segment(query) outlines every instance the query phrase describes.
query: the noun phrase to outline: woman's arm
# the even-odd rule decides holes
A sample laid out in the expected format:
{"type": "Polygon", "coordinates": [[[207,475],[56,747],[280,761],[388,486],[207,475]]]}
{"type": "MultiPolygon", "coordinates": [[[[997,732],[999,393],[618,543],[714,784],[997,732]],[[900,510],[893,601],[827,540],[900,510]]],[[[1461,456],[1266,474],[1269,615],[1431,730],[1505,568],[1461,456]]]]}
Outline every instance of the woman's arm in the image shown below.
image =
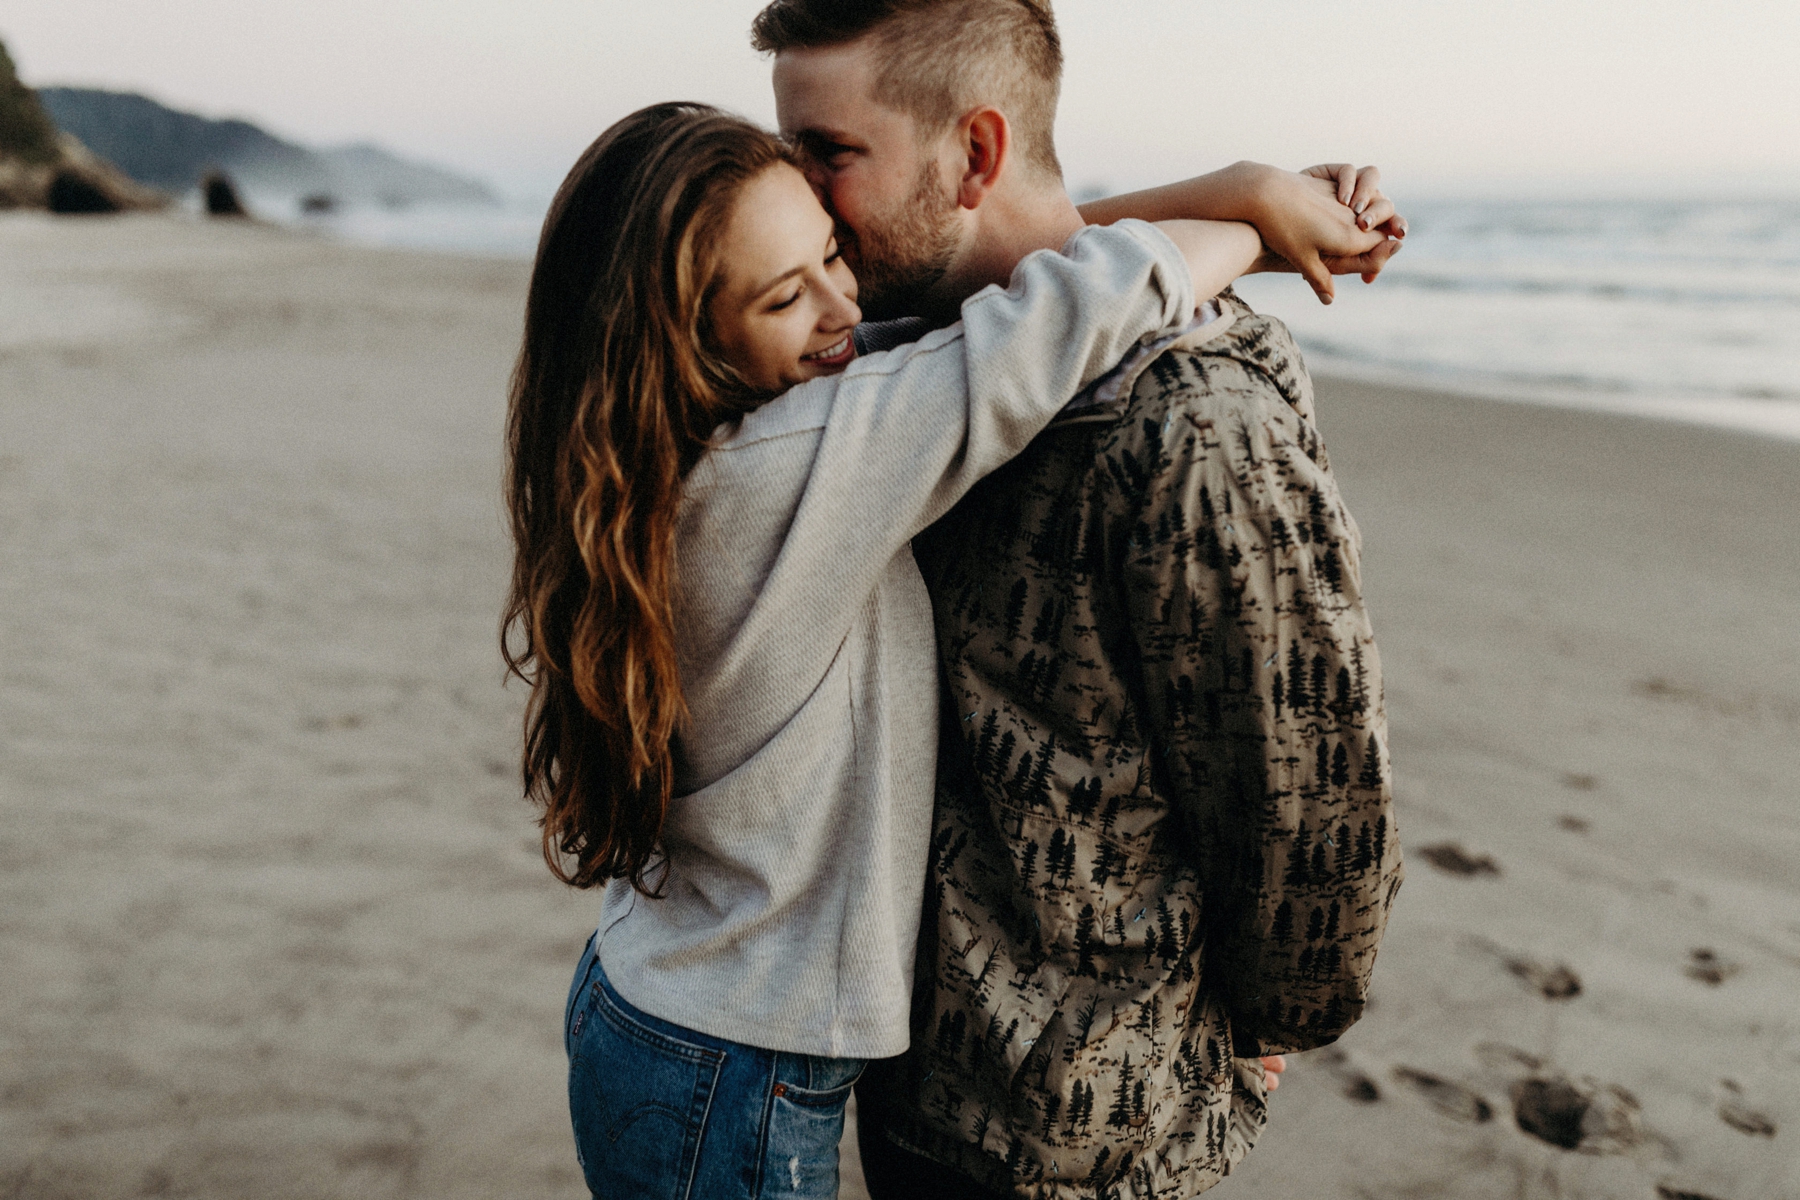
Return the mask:
{"type": "Polygon", "coordinates": [[[1274,258],[1258,269],[1299,271],[1327,304],[1334,295],[1332,274],[1357,274],[1371,281],[1398,247],[1407,227],[1379,188],[1379,172],[1374,168],[1355,169],[1347,164],[1320,166],[1298,174],[1259,164],[1244,162],[1188,180],[1081,205],[1081,215],[1091,223],[1106,224],[1128,217],[1153,221],[1183,218],[1244,221],[1256,227],[1274,258]]]}
{"type": "Polygon", "coordinates": [[[1172,219],[1155,221],[1155,226],[1174,242],[1187,262],[1197,300],[1207,300],[1217,295],[1239,277],[1262,267],[1264,252],[1262,239],[1251,225],[1238,221],[1172,219]]]}
{"type": "MultiPolygon", "coordinates": [[[[734,432],[706,454],[688,483],[694,494],[732,505],[737,539],[756,542],[761,582],[744,611],[731,622],[736,651],[713,671],[711,687],[730,688],[732,681],[826,673],[848,630],[883,582],[911,567],[896,561],[914,535],[940,517],[980,480],[1018,454],[1085,385],[1105,374],[1141,342],[1191,322],[1197,301],[1186,257],[1167,233],[1129,220],[1109,228],[1085,227],[1065,244],[1065,253],[1041,250],[1020,260],[1006,289],[990,285],[963,303],[961,320],[907,345],[855,359],[844,372],[801,384],[745,416],[734,432]]],[[[1174,233],[1201,258],[1206,239],[1178,226],[1174,233]]],[[[1235,234],[1240,254],[1251,251],[1254,233],[1235,234]]]]}
{"type": "Polygon", "coordinates": [[[1178,221],[1152,226],[1132,220],[1109,228],[1083,228],[1059,253],[1043,250],[1020,260],[1006,289],[990,285],[963,302],[960,321],[907,346],[857,360],[842,375],[801,385],[801,389],[835,390],[809,488],[843,488],[825,508],[839,516],[855,512],[867,531],[885,530],[898,546],[938,518],[981,478],[1016,456],[1080,389],[1113,368],[1140,340],[1187,322],[1198,304],[1247,269],[1261,249],[1253,229],[1235,223],[1178,221]]]}

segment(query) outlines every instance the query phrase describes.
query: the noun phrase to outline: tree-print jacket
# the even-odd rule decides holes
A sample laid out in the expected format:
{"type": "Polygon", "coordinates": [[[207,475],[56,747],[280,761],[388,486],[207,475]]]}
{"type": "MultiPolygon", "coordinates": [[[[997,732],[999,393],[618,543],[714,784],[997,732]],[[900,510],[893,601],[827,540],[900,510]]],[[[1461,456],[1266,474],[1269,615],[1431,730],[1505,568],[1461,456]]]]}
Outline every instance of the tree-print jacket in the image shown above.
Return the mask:
{"type": "Polygon", "coordinates": [[[1219,318],[1152,358],[1119,401],[1071,410],[1011,465],[990,477],[914,546],[932,593],[947,691],[937,812],[910,1051],[878,1080],[890,1138],[998,1189],[1030,1198],[1190,1196],[1220,1180],[1251,1147],[1266,1121],[1260,1055],[1328,1044],[1358,1019],[1402,864],[1393,821],[1379,662],[1361,597],[1358,530],[1342,503],[1314,420],[1311,384],[1286,329],[1226,294],[1219,318]]]}

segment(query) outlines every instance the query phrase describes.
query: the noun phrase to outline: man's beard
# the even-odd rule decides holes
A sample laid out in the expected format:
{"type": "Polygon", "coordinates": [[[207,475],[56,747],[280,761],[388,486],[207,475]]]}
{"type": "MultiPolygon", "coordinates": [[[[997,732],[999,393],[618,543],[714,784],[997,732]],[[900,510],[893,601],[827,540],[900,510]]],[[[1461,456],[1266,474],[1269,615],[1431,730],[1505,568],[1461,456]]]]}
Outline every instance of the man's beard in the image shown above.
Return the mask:
{"type": "MultiPolygon", "coordinates": [[[[935,163],[927,160],[911,194],[877,225],[850,234],[844,253],[858,281],[858,301],[866,320],[877,321],[921,314],[928,309],[927,296],[947,275],[958,249],[958,231],[952,219],[957,207],[955,200],[942,194],[935,163]]],[[[840,230],[840,242],[847,241],[840,230]]]]}

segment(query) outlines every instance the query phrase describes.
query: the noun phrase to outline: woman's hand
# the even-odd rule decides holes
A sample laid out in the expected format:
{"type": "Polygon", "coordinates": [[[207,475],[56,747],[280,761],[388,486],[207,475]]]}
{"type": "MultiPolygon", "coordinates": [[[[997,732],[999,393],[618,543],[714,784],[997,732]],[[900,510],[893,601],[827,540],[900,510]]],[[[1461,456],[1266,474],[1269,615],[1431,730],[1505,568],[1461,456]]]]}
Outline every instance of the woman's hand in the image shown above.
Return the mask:
{"type": "Polygon", "coordinates": [[[1358,227],[1367,230],[1379,230],[1394,238],[1405,239],[1408,227],[1406,221],[1398,215],[1392,203],[1379,188],[1380,172],[1375,166],[1359,168],[1347,163],[1317,165],[1304,169],[1301,175],[1330,181],[1335,186],[1337,199],[1356,213],[1358,227]]]}
{"type": "Polygon", "coordinates": [[[1256,168],[1254,187],[1258,214],[1253,220],[1268,251],[1256,269],[1302,273],[1323,304],[1332,302],[1335,292],[1332,276],[1355,274],[1371,283],[1402,243],[1387,231],[1395,221],[1404,224],[1378,189],[1379,173],[1370,168],[1366,182],[1354,168],[1347,166],[1311,168],[1324,174],[1286,172],[1275,168],[1256,168]],[[1365,205],[1363,215],[1340,198],[1346,194],[1365,205]],[[1377,224],[1365,229],[1361,221],[1373,213],[1377,224]]]}
{"type": "Polygon", "coordinates": [[[1379,189],[1379,170],[1329,163],[1298,173],[1246,161],[1204,175],[1155,188],[1085,203],[1079,210],[1088,223],[1105,224],[1130,216],[1155,222],[1183,218],[1249,222],[1258,229],[1269,252],[1253,269],[1301,272],[1325,304],[1334,297],[1333,275],[1356,274],[1371,283],[1405,237],[1406,224],[1379,189]]]}

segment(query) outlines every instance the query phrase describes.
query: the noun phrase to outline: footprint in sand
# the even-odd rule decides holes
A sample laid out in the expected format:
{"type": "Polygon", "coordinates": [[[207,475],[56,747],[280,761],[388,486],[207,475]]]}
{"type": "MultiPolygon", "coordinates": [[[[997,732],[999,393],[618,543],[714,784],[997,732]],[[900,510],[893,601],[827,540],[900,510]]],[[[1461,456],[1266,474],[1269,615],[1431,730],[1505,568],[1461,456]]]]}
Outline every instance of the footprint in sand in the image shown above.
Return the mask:
{"type": "Polygon", "coordinates": [[[1759,1111],[1751,1109],[1731,1101],[1720,1104],[1718,1114],[1725,1123],[1747,1135],[1773,1138],[1777,1132],[1777,1126],[1769,1117],[1759,1111]]]}
{"type": "Polygon", "coordinates": [[[1724,961],[1713,949],[1702,947],[1691,951],[1690,962],[1684,971],[1689,977],[1712,986],[1718,986],[1742,969],[1740,965],[1724,961]]]}
{"type": "Polygon", "coordinates": [[[1467,877],[1482,875],[1501,875],[1500,867],[1492,857],[1485,855],[1473,855],[1456,842],[1444,842],[1420,848],[1417,853],[1435,868],[1450,874],[1467,877]]]}
{"type": "Polygon", "coordinates": [[[1488,1122],[1493,1116],[1492,1105],[1467,1087],[1437,1075],[1405,1066],[1396,1066],[1392,1072],[1398,1081],[1414,1090],[1441,1112],[1455,1119],[1472,1123],[1488,1122]]]}
{"type": "Polygon", "coordinates": [[[1520,1069],[1529,1072],[1536,1072],[1543,1068],[1544,1064],[1542,1059],[1519,1048],[1496,1042],[1484,1042],[1476,1045],[1474,1054],[1484,1067],[1496,1072],[1515,1072],[1520,1069]]]}
{"type": "Polygon", "coordinates": [[[1379,1102],[1382,1098],[1380,1088],[1372,1078],[1353,1064],[1347,1054],[1339,1047],[1329,1047],[1321,1052],[1321,1060],[1331,1071],[1339,1083],[1341,1094],[1346,1098],[1356,1103],[1367,1104],[1379,1102]]]}
{"type": "Polygon", "coordinates": [[[1593,1085],[1591,1081],[1579,1084],[1557,1074],[1522,1080],[1511,1089],[1515,1120],[1520,1130],[1558,1148],[1593,1153],[1621,1153],[1642,1142],[1645,1136],[1640,1116],[1641,1106],[1636,1097],[1621,1087],[1593,1085]]]}
{"type": "Polygon", "coordinates": [[[350,713],[329,717],[312,717],[303,722],[303,728],[310,732],[324,732],[359,729],[364,723],[364,719],[360,714],[350,713]]]}
{"type": "Polygon", "coordinates": [[[1701,1192],[1691,1190],[1665,1182],[1656,1185],[1656,1194],[1659,1200],[1718,1200],[1718,1198],[1701,1192]]]}
{"type": "Polygon", "coordinates": [[[1580,977],[1565,964],[1544,964],[1528,958],[1508,958],[1505,963],[1508,970],[1528,983],[1547,999],[1555,1001],[1569,1000],[1581,994],[1583,987],[1580,977]]]}
{"type": "Polygon", "coordinates": [[[1513,1096],[1516,1122],[1521,1130],[1551,1145],[1572,1150],[1579,1146],[1582,1138],[1582,1121],[1587,1109],[1587,1099],[1567,1081],[1555,1079],[1529,1079],[1514,1085],[1513,1096]]]}
{"type": "Polygon", "coordinates": [[[1720,1118],[1728,1125],[1747,1135],[1773,1138],[1777,1132],[1777,1126],[1765,1113],[1748,1107],[1740,1101],[1743,1088],[1732,1079],[1721,1079],[1720,1084],[1727,1095],[1721,1102],[1717,1111],[1720,1118]]]}

